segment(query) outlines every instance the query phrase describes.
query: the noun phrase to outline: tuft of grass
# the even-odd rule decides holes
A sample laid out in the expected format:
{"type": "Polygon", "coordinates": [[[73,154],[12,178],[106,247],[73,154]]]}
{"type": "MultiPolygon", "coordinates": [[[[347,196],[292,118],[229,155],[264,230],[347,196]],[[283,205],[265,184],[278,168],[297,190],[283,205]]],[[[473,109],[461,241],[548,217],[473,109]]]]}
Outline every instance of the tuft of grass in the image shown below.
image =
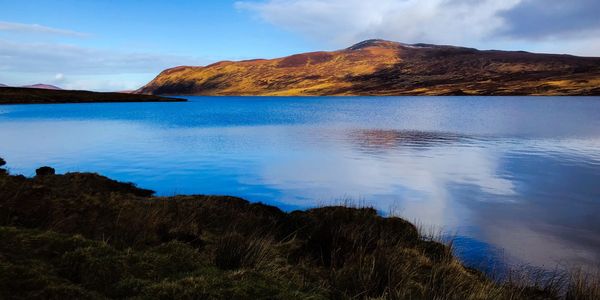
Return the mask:
{"type": "Polygon", "coordinates": [[[593,273],[587,272],[579,268],[571,271],[568,275],[568,284],[565,295],[565,299],[570,300],[587,300],[600,299],[600,272],[593,273]]]}
{"type": "Polygon", "coordinates": [[[214,262],[217,267],[226,270],[236,270],[242,268],[255,268],[267,264],[272,256],[272,250],[273,246],[271,240],[267,238],[252,236],[245,236],[236,232],[232,232],[218,238],[215,244],[214,258],[214,262]]]}

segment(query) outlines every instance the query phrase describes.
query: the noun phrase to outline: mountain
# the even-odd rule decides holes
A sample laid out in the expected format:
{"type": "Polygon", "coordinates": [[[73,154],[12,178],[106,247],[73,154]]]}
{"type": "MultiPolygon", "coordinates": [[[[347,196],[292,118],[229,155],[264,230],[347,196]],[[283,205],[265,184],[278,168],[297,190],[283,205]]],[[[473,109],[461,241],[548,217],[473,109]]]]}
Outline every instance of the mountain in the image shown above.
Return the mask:
{"type": "Polygon", "coordinates": [[[136,93],[166,95],[600,95],[600,58],[577,57],[568,55],[538,54],[519,51],[478,50],[470,48],[424,44],[405,44],[381,40],[368,40],[339,51],[305,53],[270,60],[260,59],[234,62],[224,61],[202,67],[182,66],[165,70],[145,86],[139,89],[136,93]]]}
{"type": "Polygon", "coordinates": [[[1,84],[0,83],[0,87],[9,87],[7,85],[1,84]]]}
{"type": "Polygon", "coordinates": [[[47,84],[32,84],[34,85],[30,85],[22,86],[22,88],[35,88],[40,89],[57,90],[61,90],[63,89],[56,86],[47,84]]]}

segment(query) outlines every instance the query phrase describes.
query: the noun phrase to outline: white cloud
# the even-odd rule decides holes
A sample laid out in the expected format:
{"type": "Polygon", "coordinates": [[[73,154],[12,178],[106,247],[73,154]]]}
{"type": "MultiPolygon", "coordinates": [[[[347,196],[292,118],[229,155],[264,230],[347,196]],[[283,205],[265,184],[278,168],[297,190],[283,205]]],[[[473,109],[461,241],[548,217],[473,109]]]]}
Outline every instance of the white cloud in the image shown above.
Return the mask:
{"type": "Polygon", "coordinates": [[[148,82],[157,75],[155,73],[134,73],[130,74],[119,74],[89,75],[82,75],[70,77],[59,84],[62,88],[76,90],[90,90],[88,89],[99,91],[124,91],[137,89],[148,82]]]}
{"type": "Polygon", "coordinates": [[[411,43],[421,42],[466,44],[471,40],[484,38],[503,25],[503,19],[497,16],[498,12],[509,9],[518,4],[522,0],[507,0],[503,1],[489,0],[475,1],[467,0],[381,0],[377,2],[358,0],[270,0],[261,2],[241,1],[236,3],[236,7],[256,12],[264,21],[322,40],[331,41],[340,46],[371,38],[382,38],[411,43]]]}
{"type": "Polygon", "coordinates": [[[0,81],[5,84],[16,85],[25,85],[34,82],[53,83],[69,88],[100,90],[111,90],[139,88],[162,70],[179,65],[198,65],[208,62],[194,57],[138,52],[130,52],[106,50],[54,43],[25,43],[0,40],[0,81]],[[63,74],[69,74],[68,78],[63,74]]]}
{"type": "Polygon", "coordinates": [[[165,68],[187,63],[200,63],[196,58],[139,52],[125,52],[95,49],[64,44],[46,43],[22,43],[0,40],[0,70],[7,71],[32,72],[67,72],[71,74],[114,74],[138,72],[158,72],[165,68]]]}
{"type": "Polygon", "coordinates": [[[61,29],[44,26],[37,24],[29,24],[9,22],[0,21],[0,31],[4,31],[22,33],[47,34],[64,36],[79,37],[85,37],[90,36],[86,33],[83,33],[70,30],[61,29]]]}
{"type": "MultiPolygon", "coordinates": [[[[408,43],[422,43],[449,44],[489,49],[526,50],[531,51],[569,53],[583,55],[599,56],[600,47],[597,36],[599,22],[591,20],[590,14],[595,14],[593,0],[575,0],[567,4],[570,9],[549,9],[540,15],[540,9],[528,9],[548,6],[548,0],[383,0],[374,1],[353,0],[249,0],[235,2],[238,9],[253,12],[261,20],[338,48],[345,47],[366,39],[379,38],[408,43]],[[556,32],[562,33],[558,44],[556,32]]],[[[564,7],[564,1],[552,0],[553,7],[564,7]]]]}

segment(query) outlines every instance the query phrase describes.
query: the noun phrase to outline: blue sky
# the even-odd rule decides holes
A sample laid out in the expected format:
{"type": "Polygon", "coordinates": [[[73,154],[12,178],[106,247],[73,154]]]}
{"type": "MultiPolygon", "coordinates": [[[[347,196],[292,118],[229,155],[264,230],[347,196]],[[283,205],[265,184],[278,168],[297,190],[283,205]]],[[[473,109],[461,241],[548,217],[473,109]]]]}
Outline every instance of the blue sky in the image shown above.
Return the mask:
{"type": "Polygon", "coordinates": [[[600,56],[600,19],[596,15],[600,8],[600,0],[562,0],[382,0],[374,1],[352,0],[258,0],[236,1],[146,0],[94,1],[0,0],[0,83],[15,85],[31,84],[40,82],[54,84],[67,88],[99,90],[122,90],[138,88],[165,68],[181,65],[202,65],[221,60],[236,60],[254,58],[270,58],[308,51],[339,49],[368,38],[381,38],[410,43],[420,42],[469,46],[484,49],[504,49],[600,56]]]}

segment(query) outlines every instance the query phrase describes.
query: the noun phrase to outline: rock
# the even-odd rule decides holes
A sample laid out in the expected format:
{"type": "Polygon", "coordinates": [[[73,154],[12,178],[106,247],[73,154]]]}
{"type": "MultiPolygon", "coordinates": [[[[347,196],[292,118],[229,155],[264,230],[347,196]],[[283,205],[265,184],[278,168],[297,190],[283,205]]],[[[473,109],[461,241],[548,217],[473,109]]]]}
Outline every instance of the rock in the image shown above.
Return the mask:
{"type": "Polygon", "coordinates": [[[36,176],[42,176],[55,175],[55,169],[47,166],[43,166],[45,167],[38,168],[36,171],[36,176]]]}

